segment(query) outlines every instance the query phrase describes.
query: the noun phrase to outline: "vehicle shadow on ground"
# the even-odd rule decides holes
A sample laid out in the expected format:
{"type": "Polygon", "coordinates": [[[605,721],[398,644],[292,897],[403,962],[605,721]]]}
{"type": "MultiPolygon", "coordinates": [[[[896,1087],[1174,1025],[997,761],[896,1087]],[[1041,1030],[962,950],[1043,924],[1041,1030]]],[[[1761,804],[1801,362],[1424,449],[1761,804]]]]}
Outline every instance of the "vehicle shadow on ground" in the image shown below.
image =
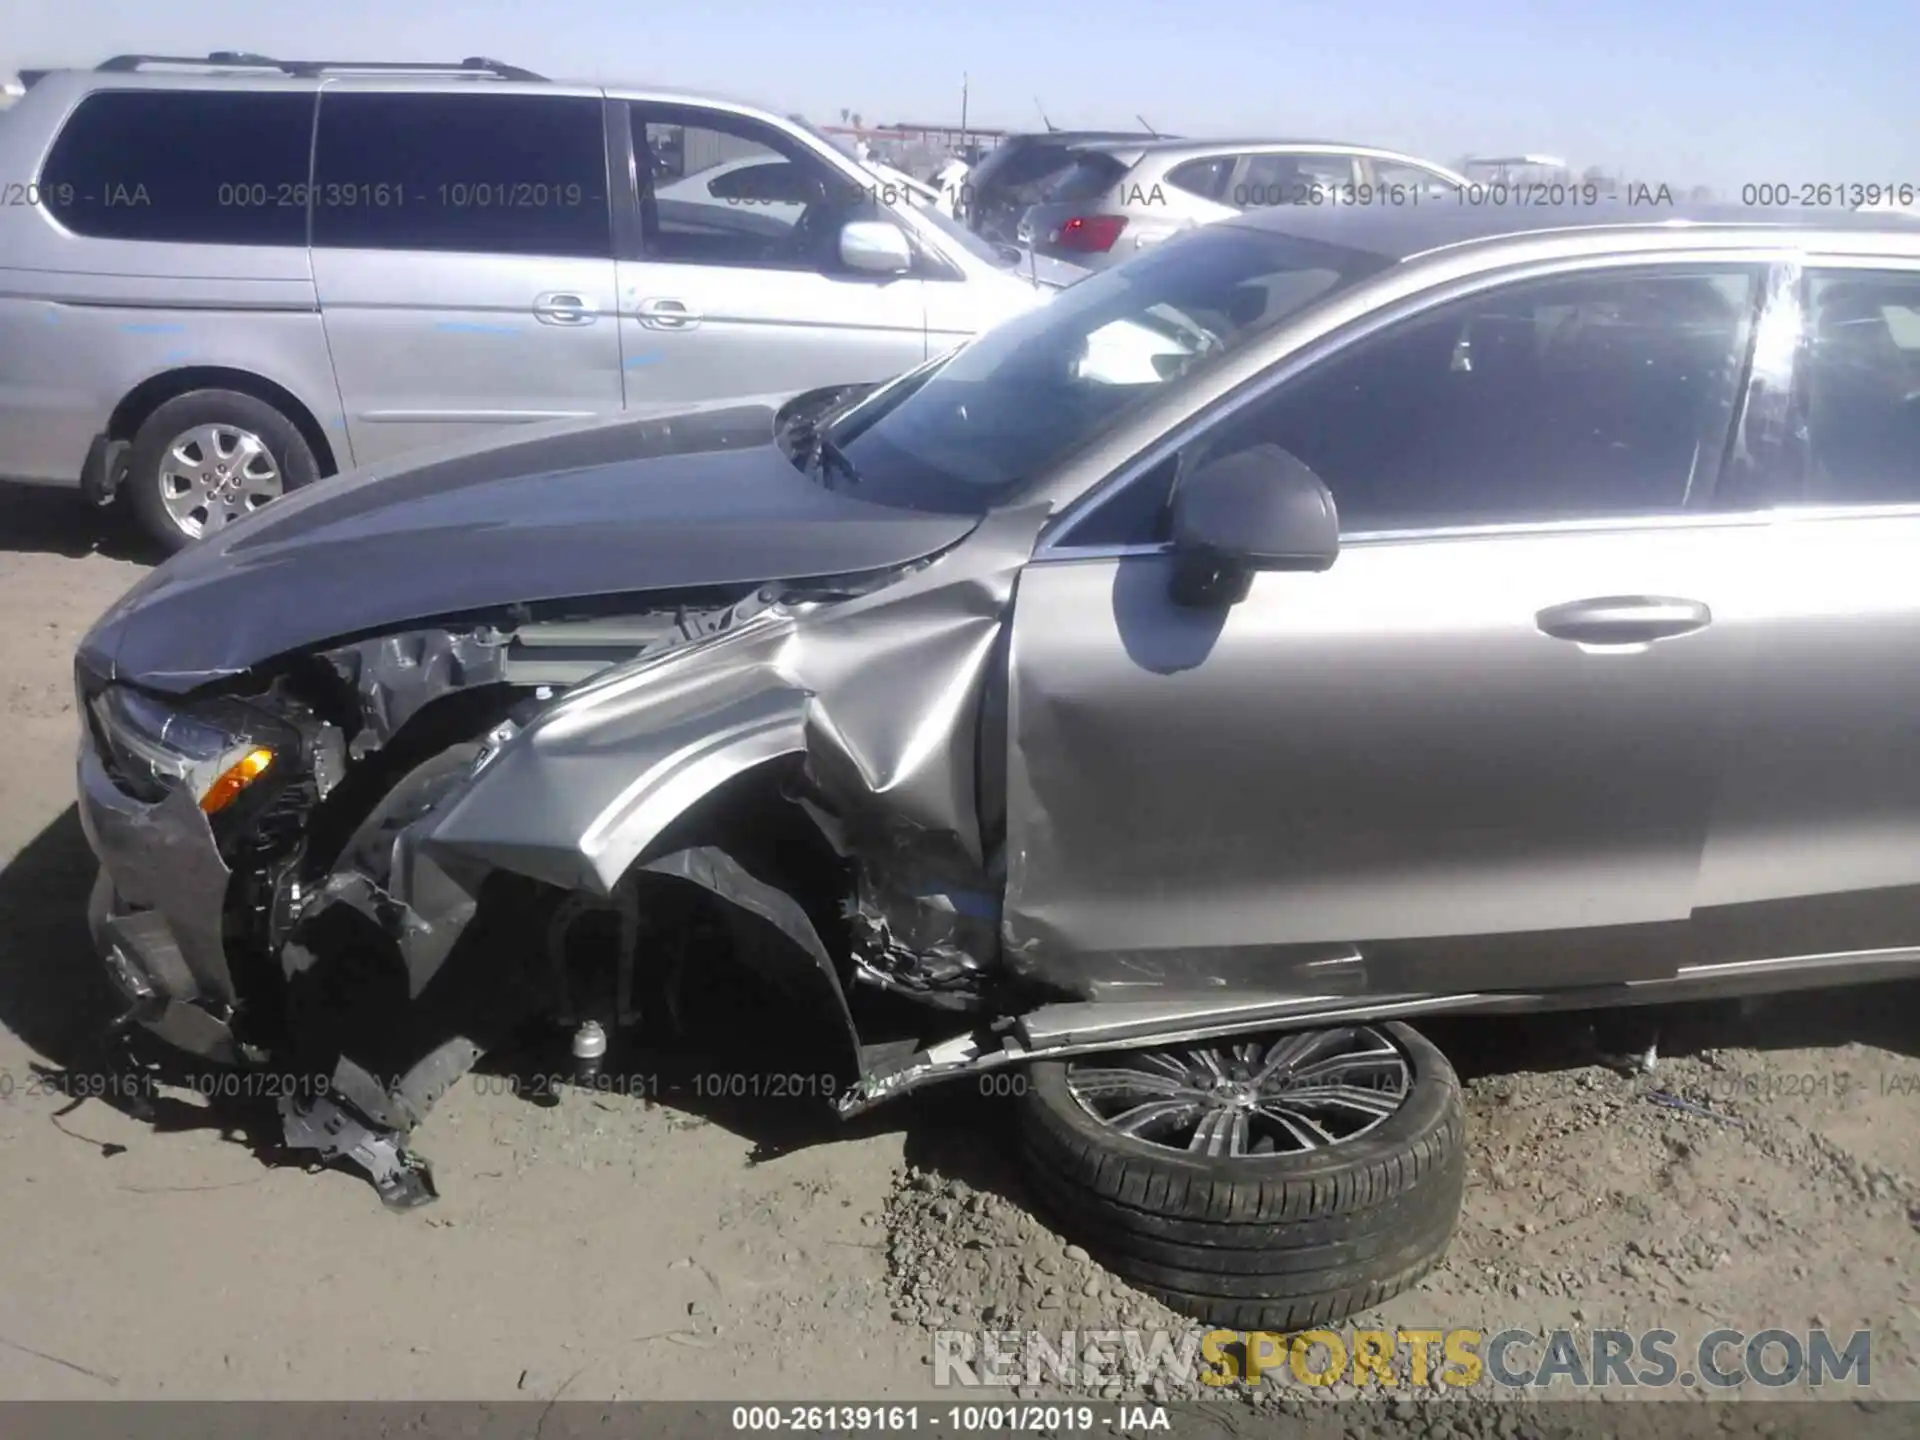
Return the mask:
{"type": "Polygon", "coordinates": [[[207,1068],[136,1033],[120,1048],[101,1044],[106,1028],[123,1007],[94,955],[86,921],[86,906],[96,867],[73,807],[68,808],[0,869],[0,1024],[45,1061],[31,1064],[23,1075],[0,1072],[0,1087],[46,1107],[51,1122],[74,1140],[99,1146],[107,1159],[125,1148],[86,1137],[85,1109],[104,1104],[151,1125],[157,1134],[212,1129],[270,1164],[305,1164],[282,1150],[278,1117],[272,1103],[225,1097],[189,1100],[165,1093],[160,1086],[218,1096],[207,1068]]]}
{"type": "Polygon", "coordinates": [[[155,564],[162,558],[157,547],[140,533],[122,504],[96,507],[85,502],[75,490],[0,480],[0,550],[53,554],[74,558],[96,553],[111,559],[155,564]]]}
{"type": "MultiPolygon", "coordinates": [[[[287,1150],[272,1086],[234,1087],[231,1073],[199,1062],[134,1029],[119,1046],[102,1046],[102,1034],[123,1007],[95,956],[84,916],[96,866],[71,806],[0,869],[0,1025],[41,1058],[23,1074],[0,1073],[0,1085],[13,1097],[34,1096],[62,1131],[101,1148],[108,1159],[124,1148],[86,1138],[85,1111],[102,1104],[151,1126],[156,1134],[201,1130],[246,1146],[267,1167],[310,1166],[313,1153],[287,1150]]],[[[831,1097],[846,1080],[835,1072],[826,1029],[800,1022],[791,1002],[770,992],[748,972],[724,965],[712,967],[685,1005],[685,1028],[673,1035],[656,1019],[634,1039],[618,1041],[598,1086],[613,1099],[660,1106],[724,1128],[750,1142],[757,1163],[810,1147],[901,1129],[921,1108],[912,1100],[843,1122],[832,1112],[831,1097]]],[[[536,1105],[555,1102],[557,1077],[571,1075],[567,1034],[538,1023],[479,1064],[479,1074],[512,1079],[512,1091],[536,1105]]],[[[423,1127],[422,1144],[431,1136],[431,1116],[423,1127]]]]}
{"type": "MultiPolygon", "coordinates": [[[[1036,1208],[1020,1172],[1015,1116],[1018,1070],[953,1081],[842,1121],[830,1104],[846,1077],[836,1072],[826,1024],[811,1023],[786,1000],[732,965],[711,965],[681,1003],[678,1029],[651,1022],[616,1046],[597,1088],[722,1127],[750,1143],[755,1164],[823,1144],[901,1132],[909,1165],[1036,1208]]],[[[52,1121],[84,1141],[63,1119],[71,1103],[110,1105],[164,1132],[210,1130],[247,1147],[267,1167],[308,1166],[312,1154],[286,1150],[274,1101],[230,1095],[209,1068],[136,1034],[123,1056],[97,1044],[119,1005],[92,951],[84,914],[95,866],[71,807],[0,869],[0,1023],[46,1061],[29,1076],[13,1076],[14,1090],[66,1088],[68,1106],[48,1095],[52,1121]],[[192,1092],[189,1100],[164,1093],[167,1087],[192,1092]],[[131,1084],[135,1070],[154,1084],[131,1084]]],[[[1560,1070],[1600,1063],[1604,1052],[1643,1049],[1650,1037],[1667,1057],[1723,1048],[1820,1049],[1856,1042],[1920,1057],[1920,982],[1902,982],[1732,1003],[1429,1021],[1422,1026],[1465,1079],[1560,1070]]],[[[566,1036],[547,1024],[481,1061],[480,1073],[513,1080],[513,1090],[534,1104],[553,1104],[556,1078],[571,1071],[566,1036]]],[[[955,1017],[935,1018],[934,1034],[961,1028],[955,1017]]]]}

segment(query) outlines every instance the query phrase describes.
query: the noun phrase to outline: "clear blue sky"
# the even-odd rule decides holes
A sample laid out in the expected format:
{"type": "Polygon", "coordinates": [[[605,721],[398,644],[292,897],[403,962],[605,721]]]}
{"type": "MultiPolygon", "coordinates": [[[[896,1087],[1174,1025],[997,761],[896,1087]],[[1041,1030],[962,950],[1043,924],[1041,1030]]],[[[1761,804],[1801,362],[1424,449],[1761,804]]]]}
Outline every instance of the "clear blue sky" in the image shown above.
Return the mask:
{"type": "Polygon", "coordinates": [[[845,106],[872,120],[957,121],[962,71],[970,73],[973,122],[1037,128],[1036,94],[1057,126],[1130,125],[1137,111],[1159,128],[1204,133],[1324,135],[1397,146],[1444,161],[1468,152],[1539,150],[1637,175],[1732,190],[1757,180],[1920,183],[1920,7],[1911,0],[1601,0],[1347,0],[719,0],[19,0],[0,0],[0,71],[45,64],[91,64],[113,52],[239,49],[318,58],[451,58],[482,52],[562,78],[642,81],[723,92],[831,122],[845,106]]]}

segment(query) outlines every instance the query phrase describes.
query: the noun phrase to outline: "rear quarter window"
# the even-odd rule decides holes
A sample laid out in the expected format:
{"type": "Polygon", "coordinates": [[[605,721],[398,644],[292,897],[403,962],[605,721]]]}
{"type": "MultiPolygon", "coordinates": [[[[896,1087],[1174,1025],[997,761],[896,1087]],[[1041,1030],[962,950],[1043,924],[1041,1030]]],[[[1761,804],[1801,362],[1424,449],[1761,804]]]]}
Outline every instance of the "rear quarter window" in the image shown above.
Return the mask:
{"type": "Polygon", "coordinates": [[[53,217],[76,234],[111,239],[232,245],[303,246],[306,242],[308,172],[316,97],[313,92],[212,90],[95,91],[80,102],[58,135],[38,178],[42,193],[61,197],[53,217]]]}
{"type": "Polygon", "coordinates": [[[1192,160],[1180,164],[1167,173],[1167,183],[1189,194],[1208,200],[1221,201],[1226,191],[1234,166],[1234,156],[1229,155],[1192,160]]]}

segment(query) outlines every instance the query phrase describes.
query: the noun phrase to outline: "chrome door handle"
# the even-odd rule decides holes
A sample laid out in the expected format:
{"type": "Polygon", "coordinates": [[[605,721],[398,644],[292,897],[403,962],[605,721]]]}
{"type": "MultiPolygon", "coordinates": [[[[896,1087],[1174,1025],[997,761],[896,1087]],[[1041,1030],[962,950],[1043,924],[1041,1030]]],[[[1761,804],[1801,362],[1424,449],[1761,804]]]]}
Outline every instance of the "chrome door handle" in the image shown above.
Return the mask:
{"type": "Polygon", "coordinates": [[[544,323],[560,325],[583,325],[593,323],[597,316],[597,308],[579,294],[564,292],[548,292],[536,297],[533,309],[537,318],[544,323]]]}
{"type": "Polygon", "coordinates": [[[1613,596],[1578,600],[1544,609],[1535,615],[1539,630],[1550,637],[1589,645],[1640,645],[1697,631],[1711,624],[1711,611],[1705,604],[1688,599],[1641,596],[1613,596]]]}
{"type": "Polygon", "coordinates": [[[660,330],[684,330],[695,328],[702,317],[680,300],[669,298],[653,298],[640,301],[635,309],[643,327],[660,330]]]}

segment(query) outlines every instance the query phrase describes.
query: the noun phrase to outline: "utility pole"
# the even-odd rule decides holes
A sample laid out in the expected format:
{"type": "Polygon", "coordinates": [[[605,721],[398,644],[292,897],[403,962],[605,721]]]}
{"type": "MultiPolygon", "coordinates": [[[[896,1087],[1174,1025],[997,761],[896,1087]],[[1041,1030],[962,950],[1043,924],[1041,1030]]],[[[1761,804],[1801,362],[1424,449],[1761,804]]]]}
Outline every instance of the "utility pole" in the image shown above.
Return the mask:
{"type": "Polygon", "coordinates": [[[968,147],[968,113],[969,79],[967,73],[963,71],[962,99],[960,117],[960,149],[963,155],[968,147]]]}

